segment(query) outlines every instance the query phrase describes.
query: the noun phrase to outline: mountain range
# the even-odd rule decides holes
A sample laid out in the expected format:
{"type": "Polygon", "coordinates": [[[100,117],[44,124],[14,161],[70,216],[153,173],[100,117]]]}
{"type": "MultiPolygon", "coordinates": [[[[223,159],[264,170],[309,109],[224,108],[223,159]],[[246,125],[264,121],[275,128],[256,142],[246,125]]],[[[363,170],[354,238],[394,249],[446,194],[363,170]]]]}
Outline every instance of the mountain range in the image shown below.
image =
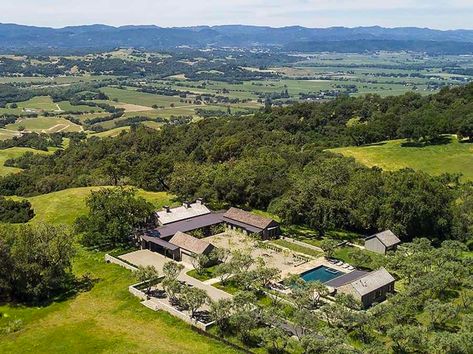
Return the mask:
{"type": "Polygon", "coordinates": [[[320,28],[308,28],[297,26],[279,28],[237,25],[183,27],[166,28],[155,26],[129,26],[115,27],[104,25],[93,25],[56,28],[26,26],[14,24],[0,24],[0,52],[78,52],[110,50],[119,47],[130,47],[147,50],[168,50],[184,46],[195,48],[216,47],[235,47],[244,48],[267,47],[290,51],[304,51],[308,52],[327,51],[343,51],[360,52],[378,50],[414,50],[437,54],[473,54],[473,30],[450,30],[446,31],[415,27],[385,28],[379,26],[350,28],[342,27],[320,28]]]}

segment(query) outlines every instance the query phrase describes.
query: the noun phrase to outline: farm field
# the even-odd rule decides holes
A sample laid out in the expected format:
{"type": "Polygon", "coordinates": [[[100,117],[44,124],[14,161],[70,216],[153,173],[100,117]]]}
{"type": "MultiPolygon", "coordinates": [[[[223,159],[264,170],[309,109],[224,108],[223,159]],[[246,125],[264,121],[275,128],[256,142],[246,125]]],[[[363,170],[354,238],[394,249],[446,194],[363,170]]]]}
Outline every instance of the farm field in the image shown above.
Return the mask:
{"type": "Polygon", "coordinates": [[[161,105],[168,106],[173,103],[176,104],[185,105],[187,104],[180,103],[179,97],[156,95],[147,93],[139,92],[135,90],[131,89],[123,89],[108,87],[101,90],[113,100],[114,99],[118,100],[121,103],[144,106],[150,108],[154,105],[163,106],[161,105]]]}
{"type": "Polygon", "coordinates": [[[0,83],[28,83],[38,85],[65,85],[73,83],[77,83],[95,81],[99,81],[113,79],[115,78],[115,76],[109,75],[84,75],[80,76],[68,76],[46,77],[0,77],[0,83]]]}
{"type": "Polygon", "coordinates": [[[58,110],[58,105],[53,102],[50,96],[36,96],[27,101],[17,103],[19,108],[26,109],[38,110],[43,111],[51,111],[58,110]]]}
{"type": "Polygon", "coordinates": [[[19,135],[19,132],[5,129],[1,128],[3,129],[0,129],[0,140],[7,140],[19,135]]]}
{"type": "Polygon", "coordinates": [[[84,105],[73,105],[68,101],[60,101],[62,102],[58,102],[58,105],[62,111],[69,112],[69,111],[78,112],[100,112],[104,111],[101,108],[97,107],[92,107],[84,105]]]}
{"type": "Polygon", "coordinates": [[[67,132],[78,132],[83,130],[81,126],[75,124],[63,118],[59,117],[40,117],[36,118],[23,118],[18,120],[13,124],[6,125],[6,129],[13,130],[17,130],[21,127],[28,131],[40,133],[52,133],[64,131],[67,132]]]}
{"type": "Polygon", "coordinates": [[[450,143],[442,145],[433,145],[422,147],[413,147],[403,146],[404,140],[394,140],[368,146],[337,148],[330,151],[339,153],[345,156],[353,157],[358,161],[368,166],[377,166],[387,170],[396,170],[408,167],[417,170],[421,170],[433,175],[439,175],[443,173],[462,173],[464,180],[473,180],[473,144],[465,142],[459,142],[455,137],[451,137],[450,143]]]}
{"type": "Polygon", "coordinates": [[[122,131],[127,131],[131,128],[129,127],[118,127],[120,128],[116,128],[104,131],[105,132],[95,133],[89,134],[90,137],[97,137],[101,138],[112,137],[118,136],[122,131]]]}
{"type": "MultiPolygon", "coordinates": [[[[54,91],[63,91],[69,87],[80,90],[72,94],[62,96],[62,101],[55,103],[50,96],[37,96],[27,101],[17,102],[18,108],[11,108],[11,101],[0,109],[0,114],[22,116],[36,113],[40,116],[36,122],[27,122],[27,130],[38,132],[74,131],[91,130],[98,131],[115,129],[120,120],[139,116],[149,118],[149,126],[158,127],[152,120],[157,118],[168,119],[175,117],[186,117],[185,121],[227,116],[229,108],[232,115],[250,114],[260,109],[268,98],[275,105],[284,105],[297,101],[316,101],[332,99],[340,95],[357,96],[368,93],[386,96],[413,92],[424,95],[436,92],[442,87],[467,83],[473,79],[468,73],[471,66],[470,59],[462,56],[429,56],[400,52],[396,53],[378,52],[367,54],[344,54],[326,53],[289,55],[292,59],[283,64],[275,59],[260,67],[256,63],[241,65],[243,74],[235,76],[234,71],[223,72],[217,68],[219,62],[229,64],[234,60],[231,56],[220,56],[217,61],[207,58],[205,53],[191,55],[184,59],[169,54],[151,53],[138,53],[126,50],[118,50],[108,53],[66,57],[70,60],[85,61],[112,58],[123,60],[131,65],[145,63],[151,59],[160,60],[164,58],[176,60],[176,66],[172,66],[169,75],[163,75],[159,69],[139,77],[123,75],[108,75],[112,72],[91,75],[92,71],[70,71],[63,75],[54,77],[0,77],[0,84],[10,84],[22,89],[41,89],[55,97],[54,91]],[[116,112],[104,112],[103,108],[84,105],[74,106],[71,102],[81,100],[107,104],[124,110],[123,116],[105,121],[89,121],[95,118],[104,118],[116,112]],[[81,124],[82,128],[62,120],[51,125],[52,121],[42,118],[44,111],[61,115],[61,111],[81,124]],[[191,67],[206,66],[215,62],[216,67],[197,69],[189,74],[186,68],[171,70],[183,64],[191,67]],[[459,68],[464,75],[448,72],[447,67],[459,68]],[[139,92],[140,88],[156,93],[139,92]],[[107,96],[94,96],[101,92],[107,96]]],[[[61,57],[44,58],[40,60],[17,56],[15,60],[24,61],[26,65],[55,64],[61,57]]],[[[7,131],[0,131],[0,139],[10,137],[19,126],[20,121],[7,127],[7,131]]]]}

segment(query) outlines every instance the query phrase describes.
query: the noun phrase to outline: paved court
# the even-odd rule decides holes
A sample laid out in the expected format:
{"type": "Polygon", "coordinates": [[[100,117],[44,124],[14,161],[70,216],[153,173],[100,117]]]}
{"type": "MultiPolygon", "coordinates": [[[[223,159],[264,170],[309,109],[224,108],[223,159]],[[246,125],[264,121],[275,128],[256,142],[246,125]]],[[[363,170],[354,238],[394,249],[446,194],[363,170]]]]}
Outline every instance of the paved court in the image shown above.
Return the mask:
{"type": "MultiPolygon", "coordinates": [[[[118,257],[136,266],[154,266],[158,271],[160,275],[164,274],[162,270],[165,263],[166,263],[172,260],[160,254],[147,250],[139,250],[118,257]]],[[[180,262],[179,263],[184,265],[184,268],[178,278],[178,280],[183,281],[192,286],[205,290],[211,299],[215,301],[224,298],[231,298],[231,295],[208,284],[206,284],[186,274],[189,270],[193,269],[191,265],[180,262]]]]}

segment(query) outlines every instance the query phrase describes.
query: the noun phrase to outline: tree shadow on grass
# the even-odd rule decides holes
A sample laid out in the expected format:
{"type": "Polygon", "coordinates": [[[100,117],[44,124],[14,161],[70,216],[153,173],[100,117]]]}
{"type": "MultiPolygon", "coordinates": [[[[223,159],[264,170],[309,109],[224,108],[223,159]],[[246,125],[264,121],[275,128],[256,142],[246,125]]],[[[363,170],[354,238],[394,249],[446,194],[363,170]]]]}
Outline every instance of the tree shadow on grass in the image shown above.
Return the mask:
{"type": "Polygon", "coordinates": [[[74,298],[78,295],[89,291],[102,279],[90,277],[90,274],[84,274],[82,277],[76,277],[72,276],[61,289],[56,290],[48,299],[16,299],[12,301],[5,299],[0,299],[0,306],[4,305],[8,305],[12,307],[46,307],[54,303],[60,303],[74,298]]]}
{"type": "Polygon", "coordinates": [[[468,138],[470,139],[465,139],[459,140],[459,143],[464,144],[473,144],[473,138],[468,138]]]}
{"type": "Polygon", "coordinates": [[[450,136],[441,136],[436,138],[424,141],[408,141],[401,144],[401,147],[412,147],[419,148],[431,146],[447,145],[451,143],[452,143],[452,137],[450,136]]]}
{"type": "Polygon", "coordinates": [[[386,145],[386,142],[377,142],[373,143],[365,144],[358,146],[361,147],[369,147],[382,146],[386,145]]]}

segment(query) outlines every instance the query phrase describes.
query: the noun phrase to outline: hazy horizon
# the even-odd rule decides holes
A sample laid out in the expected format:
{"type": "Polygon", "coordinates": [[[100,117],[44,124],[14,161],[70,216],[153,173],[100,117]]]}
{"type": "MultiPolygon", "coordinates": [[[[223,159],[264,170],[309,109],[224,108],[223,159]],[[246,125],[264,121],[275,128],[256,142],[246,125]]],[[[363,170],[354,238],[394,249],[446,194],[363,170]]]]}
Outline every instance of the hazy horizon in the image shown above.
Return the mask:
{"type": "Polygon", "coordinates": [[[162,26],[158,24],[151,24],[147,23],[139,24],[122,24],[92,23],[75,24],[71,25],[57,26],[40,25],[10,22],[0,22],[0,25],[17,25],[22,26],[44,28],[61,29],[71,27],[101,26],[106,26],[115,28],[128,27],[149,27],[153,26],[161,28],[185,28],[208,27],[231,26],[265,27],[279,29],[283,28],[298,27],[313,29],[347,28],[349,29],[362,28],[370,28],[378,27],[387,29],[406,28],[416,28],[433,30],[444,31],[469,30],[473,30],[473,26],[470,28],[460,28],[444,29],[431,27],[411,26],[383,26],[378,24],[354,26],[326,26],[322,27],[312,26],[305,26],[298,24],[278,26],[265,25],[240,23],[205,24],[174,26],[162,26]]]}
{"type": "Polygon", "coordinates": [[[161,27],[181,27],[227,25],[235,24],[276,27],[299,26],[314,28],[343,27],[363,27],[378,26],[391,28],[396,27],[417,27],[443,30],[472,29],[471,18],[473,11],[473,2],[469,0],[399,0],[395,2],[380,2],[376,0],[296,0],[289,2],[278,0],[235,0],[224,2],[212,0],[197,4],[193,1],[183,0],[177,2],[169,0],[154,1],[150,0],[136,0],[132,2],[121,0],[84,0],[73,4],[63,0],[18,0],[13,2],[0,3],[0,22],[43,27],[60,28],[70,26],[102,24],[114,26],[139,25],[155,25],[161,27]]]}

